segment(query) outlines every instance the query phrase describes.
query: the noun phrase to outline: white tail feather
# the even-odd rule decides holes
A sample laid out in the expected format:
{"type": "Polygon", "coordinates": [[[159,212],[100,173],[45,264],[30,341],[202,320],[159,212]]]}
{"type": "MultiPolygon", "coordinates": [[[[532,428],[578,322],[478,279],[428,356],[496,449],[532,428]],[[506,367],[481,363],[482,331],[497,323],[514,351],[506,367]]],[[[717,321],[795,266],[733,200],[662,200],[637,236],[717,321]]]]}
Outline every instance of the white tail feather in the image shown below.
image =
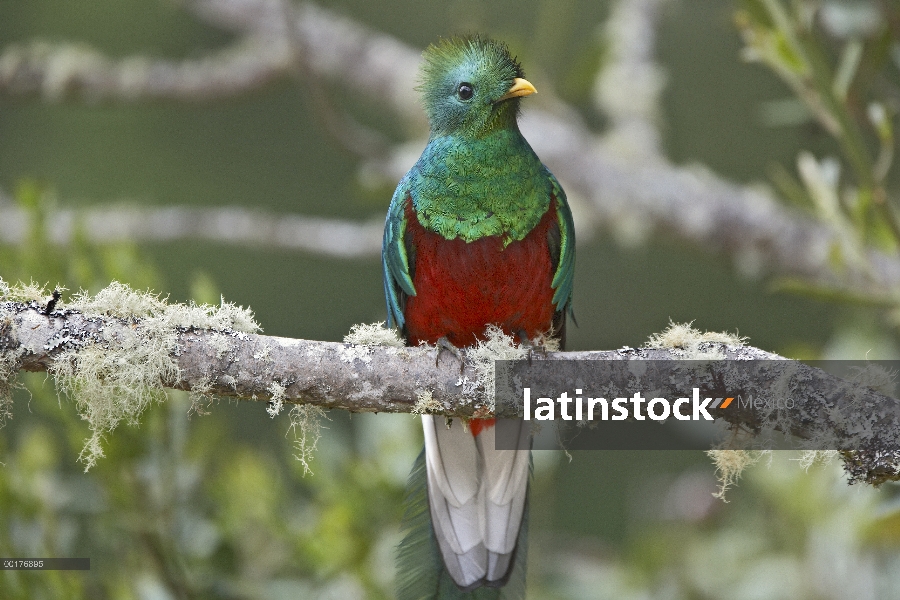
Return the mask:
{"type": "MultiPolygon", "coordinates": [[[[488,582],[502,580],[509,570],[520,528],[526,499],[530,461],[528,450],[495,450],[494,427],[485,428],[478,436],[473,436],[457,419],[450,428],[445,426],[443,417],[423,415],[423,426],[425,435],[428,494],[433,526],[445,565],[450,575],[460,587],[466,588],[483,580],[488,582]]],[[[526,441],[529,433],[523,421],[521,434],[526,441]]]]}

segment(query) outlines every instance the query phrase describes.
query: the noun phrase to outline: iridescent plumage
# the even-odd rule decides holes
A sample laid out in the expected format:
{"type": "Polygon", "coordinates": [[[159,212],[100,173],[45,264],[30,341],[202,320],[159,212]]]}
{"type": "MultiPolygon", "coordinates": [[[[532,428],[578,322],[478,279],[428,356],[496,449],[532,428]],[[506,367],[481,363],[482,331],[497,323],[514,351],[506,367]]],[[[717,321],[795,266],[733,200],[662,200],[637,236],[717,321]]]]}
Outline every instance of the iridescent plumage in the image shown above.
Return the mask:
{"type": "MultiPolygon", "coordinates": [[[[390,325],[398,326],[410,344],[435,343],[442,338],[460,347],[474,344],[492,323],[523,342],[548,334],[564,338],[566,314],[571,314],[572,279],[574,267],[574,227],[564,191],[518,130],[516,119],[521,98],[535,91],[503,44],[478,37],[446,39],[426,49],[420,89],[431,126],[430,139],[419,160],[399,183],[388,212],[383,243],[384,284],[390,325]]],[[[474,598],[506,584],[516,563],[524,568],[524,530],[529,461],[525,452],[493,450],[493,420],[480,422],[466,431],[458,420],[448,429],[440,418],[424,417],[426,452],[411,476],[410,500],[429,500],[429,510],[414,506],[408,511],[408,534],[400,549],[399,597],[460,597],[476,589],[474,598]],[[418,550],[428,539],[435,543],[442,559],[431,565],[418,550]],[[427,514],[434,526],[419,522],[427,514]],[[428,485],[425,496],[415,489],[428,485]]],[[[523,583],[503,589],[521,595],[523,583]]]]}

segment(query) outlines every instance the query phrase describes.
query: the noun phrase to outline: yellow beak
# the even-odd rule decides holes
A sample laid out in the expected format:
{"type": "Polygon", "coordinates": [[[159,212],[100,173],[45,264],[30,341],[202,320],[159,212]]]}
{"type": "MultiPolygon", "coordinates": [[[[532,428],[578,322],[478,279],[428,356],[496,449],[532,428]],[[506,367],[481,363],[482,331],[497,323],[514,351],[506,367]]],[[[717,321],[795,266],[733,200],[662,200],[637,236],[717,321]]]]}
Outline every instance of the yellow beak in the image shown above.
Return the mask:
{"type": "Polygon", "coordinates": [[[528,96],[537,92],[534,86],[528,81],[522,78],[515,78],[512,85],[505,95],[498,98],[497,102],[503,101],[511,98],[528,96]]]}

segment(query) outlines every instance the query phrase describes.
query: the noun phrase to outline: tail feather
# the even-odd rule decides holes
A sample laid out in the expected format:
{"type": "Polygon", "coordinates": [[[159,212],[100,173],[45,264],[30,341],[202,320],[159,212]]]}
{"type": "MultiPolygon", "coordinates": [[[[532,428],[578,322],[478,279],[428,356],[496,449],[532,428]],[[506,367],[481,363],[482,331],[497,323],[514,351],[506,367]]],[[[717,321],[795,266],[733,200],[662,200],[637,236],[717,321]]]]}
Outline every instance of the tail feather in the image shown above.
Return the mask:
{"type": "MultiPolygon", "coordinates": [[[[397,597],[401,600],[451,599],[456,600],[511,600],[525,598],[525,566],[527,555],[527,491],[530,469],[530,453],[520,452],[516,458],[525,461],[525,467],[508,467],[479,460],[479,471],[497,470],[506,477],[506,484],[521,484],[520,493],[506,495],[506,485],[481,486],[477,493],[481,500],[491,497],[491,501],[485,502],[470,499],[474,505],[487,507],[478,510],[476,522],[483,532],[497,532],[485,536],[483,542],[458,555],[455,550],[463,550],[460,541],[472,542],[469,535],[474,525],[461,518],[470,511],[458,512],[455,502],[466,495],[458,492],[467,488],[445,475],[443,485],[437,481],[441,476],[430,477],[429,461],[423,449],[410,475],[406,498],[406,510],[403,521],[404,537],[397,551],[397,597]],[[429,506],[428,482],[438,490],[438,500],[444,502],[444,511],[429,506]],[[461,573],[475,574],[470,586],[461,586],[457,582],[461,573]],[[442,545],[435,534],[435,527],[450,534],[442,545]],[[456,489],[458,493],[447,498],[442,494],[445,489],[456,489]],[[455,549],[450,547],[449,540],[454,540],[455,549]],[[509,502],[496,504],[497,500],[505,500],[509,502]]],[[[479,441],[490,446],[488,454],[494,453],[492,436],[479,441]]],[[[433,429],[439,437],[442,432],[433,429]]]]}
{"type": "MultiPolygon", "coordinates": [[[[448,498],[440,493],[432,495],[431,502],[432,521],[436,530],[446,541],[451,551],[463,560],[463,555],[467,555],[471,560],[477,561],[484,552],[482,545],[484,521],[484,517],[479,510],[479,503],[472,498],[464,504],[455,504],[452,498],[448,498]]],[[[430,471],[426,474],[430,489],[436,489],[435,480],[430,471]]]]}
{"type": "Polygon", "coordinates": [[[457,507],[467,504],[478,492],[477,477],[454,477],[453,474],[462,473],[476,474],[478,467],[478,448],[473,444],[455,444],[439,429],[440,425],[434,422],[434,417],[430,415],[423,415],[427,468],[430,484],[437,486],[450,504],[457,507]]]}
{"type": "MultiPolygon", "coordinates": [[[[510,553],[514,550],[527,492],[530,458],[530,453],[518,450],[495,450],[495,427],[483,431],[476,439],[483,462],[482,480],[488,483],[481,491],[486,497],[478,504],[486,510],[485,520],[492,525],[485,528],[484,545],[489,551],[504,554],[510,553]]],[[[530,429],[525,422],[521,420],[519,448],[528,448],[530,429]]],[[[504,572],[489,569],[489,572],[504,572]]]]}

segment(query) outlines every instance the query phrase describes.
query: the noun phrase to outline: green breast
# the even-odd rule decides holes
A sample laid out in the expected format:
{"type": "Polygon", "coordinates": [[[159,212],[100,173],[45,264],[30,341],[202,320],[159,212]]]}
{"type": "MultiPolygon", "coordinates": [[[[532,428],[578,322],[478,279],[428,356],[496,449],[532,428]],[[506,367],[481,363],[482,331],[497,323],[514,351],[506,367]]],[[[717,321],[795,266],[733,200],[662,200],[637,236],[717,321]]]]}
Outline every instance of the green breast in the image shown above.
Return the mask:
{"type": "Polygon", "coordinates": [[[416,215],[422,226],[438,233],[447,239],[460,238],[469,242],[488,236],[502,236],[505,244],[523,239],[537,224],[549,208],[552,186],[545,168],[518,131],[503,130],[478,140],[461,140],[453,136],[432,138],[412,173],[411,190],[416,215]]]}

